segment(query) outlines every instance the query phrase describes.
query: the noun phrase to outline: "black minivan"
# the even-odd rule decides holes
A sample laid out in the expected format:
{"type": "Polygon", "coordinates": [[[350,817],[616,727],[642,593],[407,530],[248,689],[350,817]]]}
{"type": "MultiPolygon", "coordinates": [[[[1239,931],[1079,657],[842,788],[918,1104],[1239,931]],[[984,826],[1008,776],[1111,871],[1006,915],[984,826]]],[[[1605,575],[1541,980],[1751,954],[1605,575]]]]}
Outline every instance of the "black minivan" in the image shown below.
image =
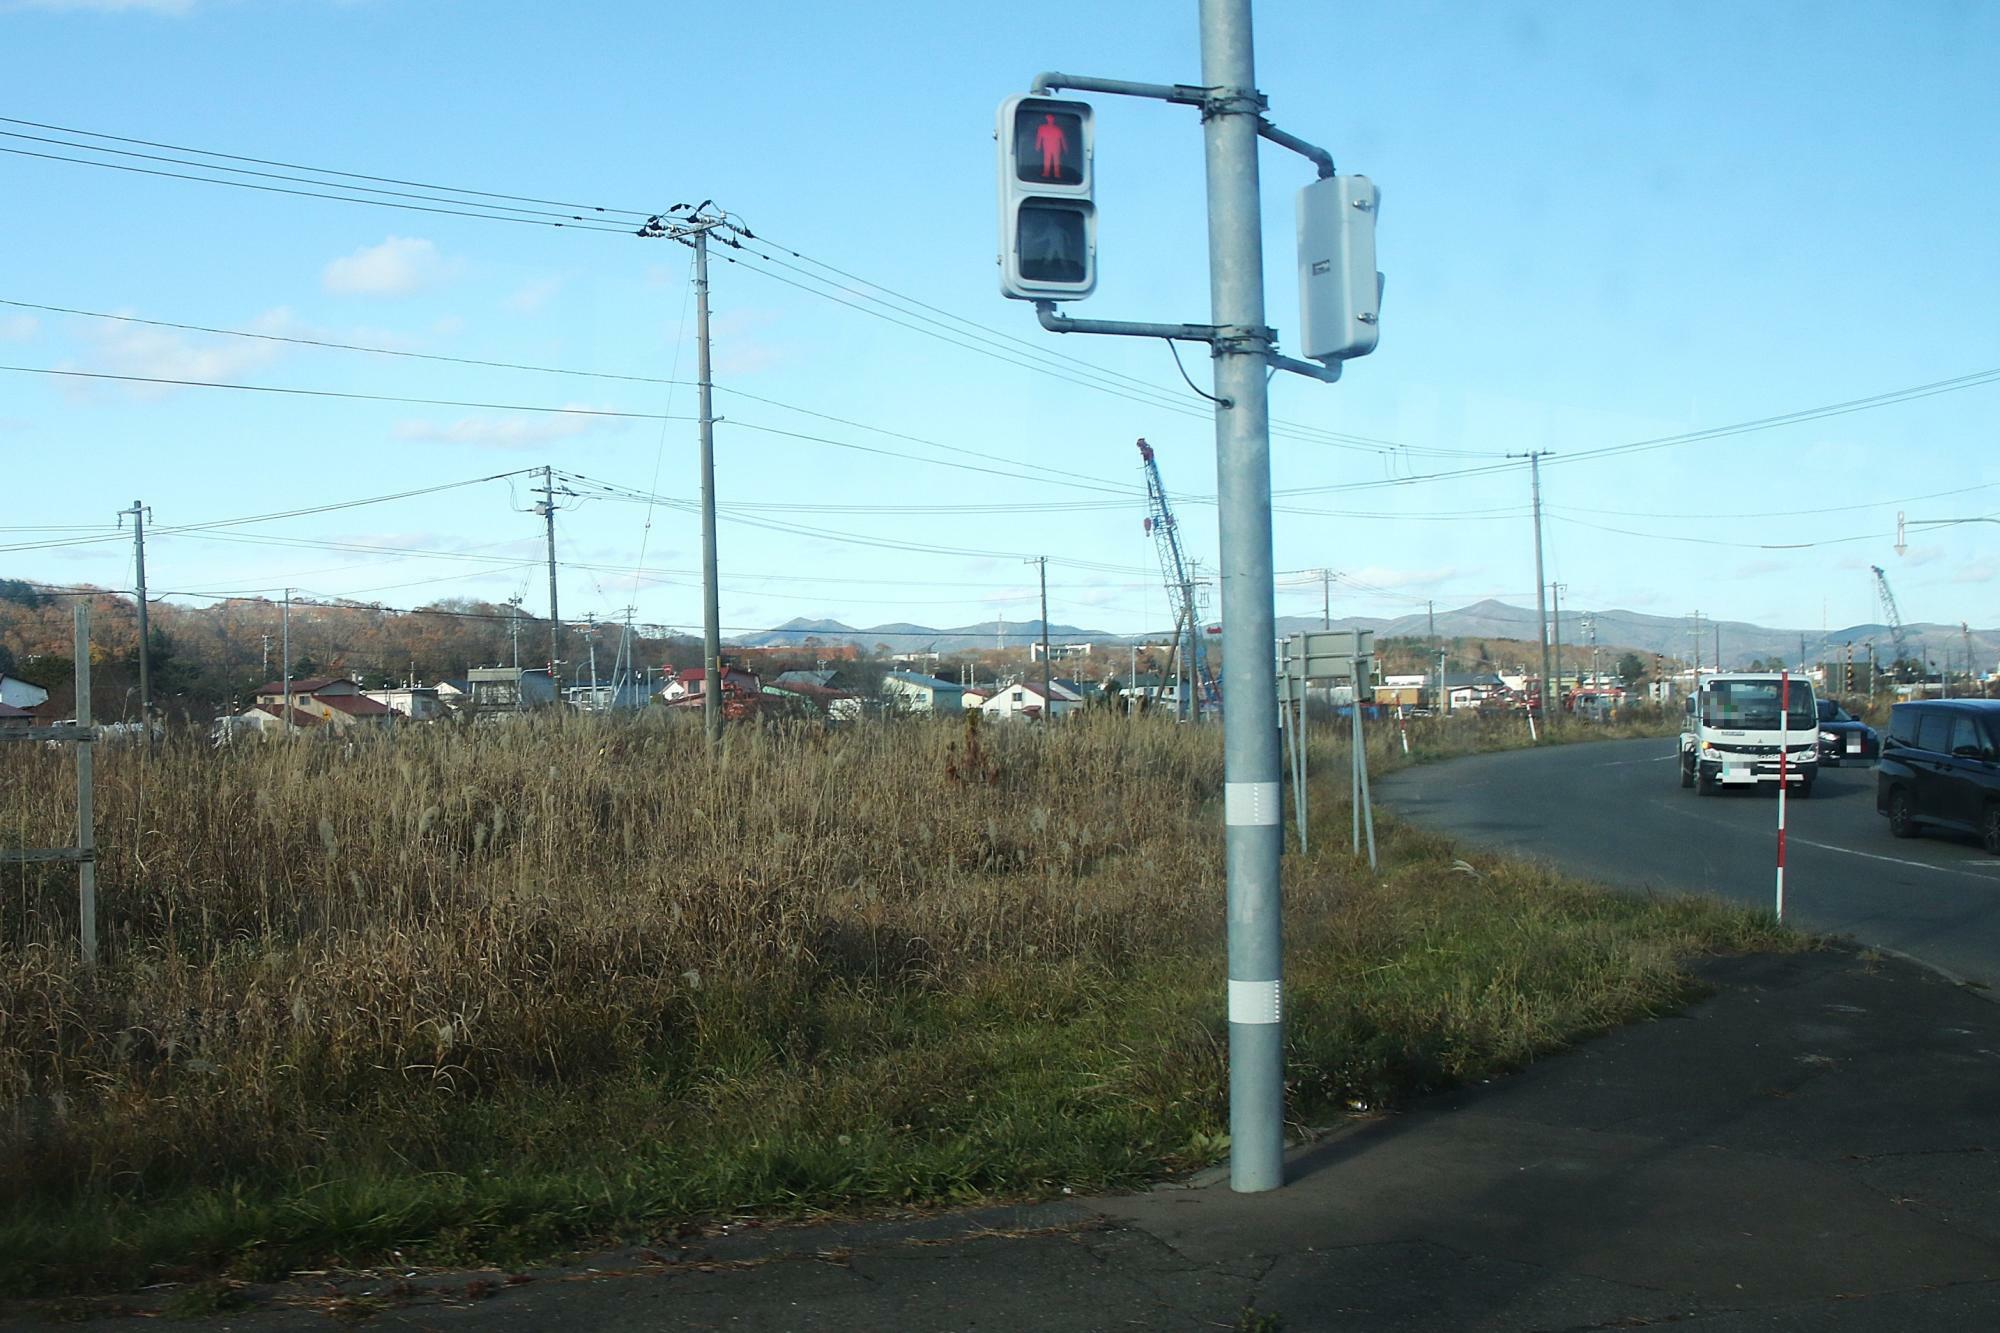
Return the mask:
{"type": "Polygon", "coordinates": [[[2000,856],[2000,699],[1918,701],[1893,705],[1878,770],[1877,808],[1888,820],[1891,833],[1898,838],[1916,837],[1924,824],[1976,833],[1989,853],[2000,856]]]}

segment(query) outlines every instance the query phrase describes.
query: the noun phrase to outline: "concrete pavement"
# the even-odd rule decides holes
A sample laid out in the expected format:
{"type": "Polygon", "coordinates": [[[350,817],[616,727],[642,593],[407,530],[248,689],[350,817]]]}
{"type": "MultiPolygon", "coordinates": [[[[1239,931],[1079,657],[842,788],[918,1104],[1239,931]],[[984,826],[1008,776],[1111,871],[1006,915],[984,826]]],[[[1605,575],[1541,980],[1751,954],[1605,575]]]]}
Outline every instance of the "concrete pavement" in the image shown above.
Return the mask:
{"type": "Polygon", "coordinates": [[[1700,968],[1715,994],[1679,1014],[1618,1031],[1490,1085],[1431,1100],[1406,1114],[1346,1124],[1295,1155],[1285,1191],[1238,1197],[1220,1183],[1169,1186],[1142,1194],[884,1222],[736,1230],[532,1274],[385,1275],[250,1291],[255,1309],[203,1322],[213,1329],[325,1328],[329,1314],[386,1329],[1238,1329],[1493,1330],[1637,1327],[1666,1322],[1703,1332],[2000,1327],[2000,1007],[1927,969],[1839,947],[1805,955],[1711,960],[1700,968]]]}

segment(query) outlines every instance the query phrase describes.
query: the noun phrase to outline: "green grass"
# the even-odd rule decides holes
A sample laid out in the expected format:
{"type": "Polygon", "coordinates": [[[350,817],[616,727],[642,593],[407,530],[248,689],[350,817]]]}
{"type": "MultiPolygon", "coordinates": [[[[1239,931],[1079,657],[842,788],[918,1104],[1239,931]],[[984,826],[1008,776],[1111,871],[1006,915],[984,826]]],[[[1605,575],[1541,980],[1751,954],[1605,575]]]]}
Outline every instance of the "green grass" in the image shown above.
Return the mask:
{"type": "MultiPolygon", "coordinates": [[[[0,1029],[1,1071],[21,1093],[0,1143],[0,1288],[45,1294],[163,1280],[266,1279],[308,1266],[520,1264],[574,1246],[657,1237],[717,1216],[799,1217],[1113,1189],[1215,1161],[1227,1150],[1219,850],[1210,734],[1104,722],[1067,736],[987,738],[1006,770],[993,791],[955,793],[933,781],[949,730],[917,727],[891,738],[744,742],[786,820],[729,828],[672,872],[707,879],[669,891],[653,863],[677,854],[660,831],[612,847],[627,886],[608,903],[576,851],[530,819],[508,849],[467,863],[471,837],[432,849],[456,875],[495,883],[446,914],[403,878],[330,874],[354,836],[312,821],[283,866],[296,916],[188,847],[180,825],[160,835],[155,873],[189,877],[173,914],[126,911],[123,941],[95,980],[61,973],[56,946],[15,936],[0,1029]],[[925,803],[918,817],[851,843],[835,819],[817,845],[766,846],[830,802],[850,819],[906,782],[925,803]],[[870,772],[862,791],[831,794],[829,774],[870,772]],[[535,870],[533,888],[506,888],[509,857],[535,870]],[[898,757],[906,775],[878,777],[855,761],[898,757]]],[[[1615,896],[1542,870],[1474,854],[1385,819],[1379,875],[1334,850],[1286,859],[1289,1116],[1301,1126],[1402,1105],[1427,1091],[1501,1074],[1605,1028],[1661,1013],[1691,995],[1683,960],[1706,951],[1793,947],[1766,917],[1699,900],[1615,896]]],[[[266,801],[319,801],[339,774],[305,781],[267,772],[266,801]]],[[[1348,814],[1335,791],[1320,792],[1315,846],[1337,849],[1348,814]]],[[[491,780],[472,808],[489,831],[516,801],[491,780]]],[[[563,794],[561,820],[607,818],[588,790],[563,794]]],[[[590,732],[578,753],[601,763],[619,739],[590,732]]],[[[520,764],[529,796],[551,767],[545,755],[520,764]]],[[[1317,738],[1316,772],[1339,772],[1333,740],[1317,738]]],[[[371,866],[395,866],[394,846],[366,851],[371,866]]],[[[345,799],[371,800],[367,773],[345,799]]]]}

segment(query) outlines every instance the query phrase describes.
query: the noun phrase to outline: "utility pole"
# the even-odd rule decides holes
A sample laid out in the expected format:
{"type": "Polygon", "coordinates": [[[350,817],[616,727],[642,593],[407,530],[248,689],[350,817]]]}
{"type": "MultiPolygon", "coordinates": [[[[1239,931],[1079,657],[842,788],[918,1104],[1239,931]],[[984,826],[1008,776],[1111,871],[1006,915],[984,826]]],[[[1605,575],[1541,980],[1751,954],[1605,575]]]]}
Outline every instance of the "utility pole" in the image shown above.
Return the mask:
{"type": "MultiPolygon", "coordinates": [[[[712,377],[708,264],[708,234],[720,228],[748,236],[747,230],[729,220],[728,214],[716,210],[711,199],[694,206],[678,205],[649,219],[635,231],[640,238],[674,240],[690,245],[693,251],[693,287],[697,305],[697,345],[702,525],[704,633],[703,637],[704,725],[710,746],[718,746],[722,735],[722,682],[713,441],[712,377]]],[[[725,244],[741,246],[734,237],[724,236],[725,244]]]]}
{"type": "Polygon", "coordinates": [[[1722,656],[1720,650],[1720,631],[1719,622],[1712,621],[1711,626],[1714,642],[1714,655],[1715,669],[1719,674],[1722,670],[1722,656]]]}
{"type": "MultiPolygon", "coordinates": [[[[1549,587],[1552,599],[1555,677],[1554,684],[1556,711],[1554,717],[1559,720],[1562,712],[1561,701],[1561,676],[1563,671],[1560,626],[1560,597],[1566,586],[1560,583],[1552,583],[1549,587]]],[[[1546,690],[1544,695],[1545,723],[1550,716],[1546,711],[1549,700],[1546,690]]]]}
{"type": "Polygon", "coordinates": [[[1042,691],[1046,712],[1045,721],[1053,722],[1055,713],[1051,681],[1051,664],[1046,575],[1046,556],[1039,556],[1027,562],[1037,564],[1039,571],[1041,619],[1042,691]]]}
{"type": "Polygon", "coordinates": [[[552,468],[545,466],[542,470],[544,474],[544,484],[540,491],[543,497],[539,507],[545,520],[546,552],[549,604],[548,653],[552,685],[558,685],[556,676],[558,657],[559,608],[554,517],[556,510],[552,468]]]}
{"type": "Polygon", "coordinates": [[[281,630],[282,642],[282,715],[281,734],[289,738],[293,729],[291,683],[290,625],[292,589],[287,587],[284,594],[283,615],[281,630]]]}
{"type": "Polygon", "coordinates": [[[704,723],[710,746],[720,745],[722,733],[722,684],[714,470],[710,314],[707,250],[708,228],[697,229],[692,236],[697,310],[697,348],[701,482],[704,633],[704,723]]]}
{"type": "Polygon", "coordinates": [[[261,678],[268,680],[269,676],[269,666],[270,648],[272,636],[267,632],[261,634],[262,644],[262,663],[260,671],[261,678]]]}
{"type": "Polygon", "coordinates": [[[150,749],[152,732],[151,712],[149,618],[145,568],[144,523],[148,511],[140,500],[135,499],[130,509],[119,511],[120,522],[127,515],[132,516],[135,553],[139,688],[142,732],[150,749]]]}
{"type": "Polygon", "coordinates": [[[1969,622],[1961,621],[1961,633],[1965,656],[1966,675],[1967,679],[1965,692],[1968,697],[1973,694],[1974,678],[1974,667],[1969,635],[1969,622]]]}
{"type": "Polygon", "coordinates": [[[518,675],[520,667],[519,648],[519,621],[521,597],[517,595],[509,599],[510,609],[510,636],[512,651],[512,665],[517,677],[515,689],[519,689],[518,675]]]}
{"type": "Polygon", "coordinates": [[[1330,630],[1330,583],[1332,571],[1323,567],[1319,572],[1322,585],[1323,602],[1322,625],[1323,631],[1330,630]]]}
{"type": "Polygon", "coordinates": [[[1537,450],[1521,454],[1510,454],[1509,457],[1526,457],[1531,463],[1531,475],[1537,593],[1537,609],[1542,665],[1543,688],[1541,692],[1544,729],[1550,724],[1548,711],[1551,674],[1551,662],[1547,604],[1545,598],[1546,585],[1543,558],[1542,509],[1539,469],[1539,459],[1553,451],[1537,450]]]}

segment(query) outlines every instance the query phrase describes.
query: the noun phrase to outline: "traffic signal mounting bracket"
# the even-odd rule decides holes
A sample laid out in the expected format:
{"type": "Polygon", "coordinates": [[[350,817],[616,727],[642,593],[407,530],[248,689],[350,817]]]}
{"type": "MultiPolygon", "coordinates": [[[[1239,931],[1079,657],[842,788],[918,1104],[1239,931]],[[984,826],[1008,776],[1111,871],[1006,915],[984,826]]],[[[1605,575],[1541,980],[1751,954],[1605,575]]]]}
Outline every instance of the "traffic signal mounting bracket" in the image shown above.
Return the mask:
{"type": "MultiPolygon", "coordinates": [[[[1094,209],[1087,197],[1090,166],[1086,164],[1082,207],[1091,208],[1089,246],[1091,254],[1088,282],[1062,294],[1035,292],[1007,267],[1009,257],[1003,253],[1003,288],[1010,296],[1033,300],[1041,326],[1052,332],[1141,337],[1206,343],[1214,347],[1246,348],[1258,352],[1270,367],[1328,382],[1338,381],[1342,372],[1340,359],[1323,364],[1282,355],[1275,350],[1276,329],[1072,318],[1057,311],[1056,300],[1086,296],[1095,279],[1094,209]]],[[[1036,76],[1029,95],[1038,99],[1060,90],[1131,96],[1202,108],[1205,114],[1220,102],[1217,90],[1198,85],[1144,83],[1048,71],[1036,76]]],[[[1265,100],[1260,93],[1254,97],[1259,136],[1312,160],[1322,181],[1336,177],[1332,154],[1270,123],[1263,115],[1265,100]]],[[[1011,207],[1003,191],[1003,213],[1011,207]]],[[[1007,220],[1003,217],[1003,236],[1009,236],[1007,220]]],[[[1231,103],[1229,110],[1243,109],[1231,103]]]]}

